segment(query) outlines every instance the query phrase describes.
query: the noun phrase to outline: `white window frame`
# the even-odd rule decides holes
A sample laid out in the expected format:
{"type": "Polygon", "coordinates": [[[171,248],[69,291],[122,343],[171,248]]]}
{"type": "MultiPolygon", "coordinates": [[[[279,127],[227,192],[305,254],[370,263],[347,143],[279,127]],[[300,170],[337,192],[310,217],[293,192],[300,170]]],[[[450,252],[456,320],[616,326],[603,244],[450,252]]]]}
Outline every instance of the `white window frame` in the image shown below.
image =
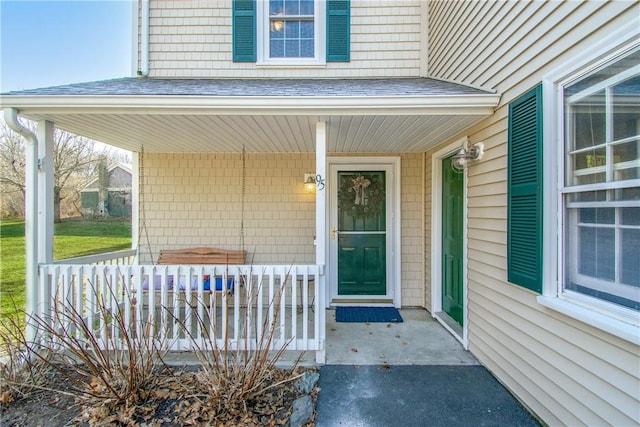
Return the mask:
{"type": "Polygon", "coordinates": [[[270,31],[269,0],[258,0],[257,5],[257,65],[268,66],[321,66],[326,64],[326,4],[325,0],[314,0],[314,58],[269,58],[270,46],[270,31]]]}
{"type": "MultiPolygon", "coordinates": [[[[640,167],[640,159],[617,164],[613,164],[613,147],[622,143],[638,140],[637,135],[616,141],[613,140],[613,130],[611,126],[611,98],[608,94],[606,98],[605,112],[607,116],[605,141],[595,146],[571,151],[572,153],[601,149],[606,152],[607,163],[602,166],[593,166],[589,168],[573,172],[575,176],[602,173],[606,173],[606,181],[601,183],[586,185],[575,185],[561,186],[561,192],[565,196],[593,191],[614,191],[615,189],[640,186],[640,180],[613,181],[613,174],[620,169],[640,167]]],[[[619,208],[628,207],[638,207],[638,201],[622,201],[612,202],[602,201],[580,202],[568,202],[564,201],[565,209],[596,208],[615,208],[614,222],[609,224],[595,223],[579,223],[577,210],[569,214],[572,218],[571,223],[575,224],[576,230],[581,227],[599,229],[610,229],[614,232],[616,245],[616,253],[621,252],[619,230],[626,228],[637,228],[620,224],[619,208]]],[[[571,271],[570,276],[576,278],[587,287],[602,292],[608,292],[615,290],[614,294],[630,300],[638,297],[640,289],[622,283],[619,276],[618,261],[615,266],[613,282],[581,274],[578,270],[578,262],[573,262],[570,267],[571,271]]],[[[640,64],[609,78],[574,95],[564,101],[570,102],[586,98],[591,95],[605,90],[609,92],[609,88],[632,76],[640,74],[640,64]]],[[[565,241],[566,248],[578,259],[578,238],[575,234],[570,241],[565,241]]],[[[564,293],[571,295],[576,292],[564,289],[564,293]]],[[[571,226],[564,224],[565,230],[571,226]]],[[[565,119],[571,120],[572,116],[565,119]]],[[[563,158],[568,154],[564,153],[563,158]]]]}
{"type": "Polygon", "coordinates": [[[634,22],[621,27],[600,42],[576,57],[558,67],[543,78],[543,97],[544,135],[543,158],[545,169],[543,180],[544,223],[543,240],[544,255],[543,264],[543,294],[538,297],[538,302],[542,305],[640,346],[640,312],[613,304],[603,300],[563,289],[563,283],[565,279],[564,262],[566,242],[564,236],[566,221],[565,215],[564,186],[565,173],[564,168],[565,155],[564,144],[565,137],[564,126],[564,86],[568,83],[579,79],[603,64],[638,45],[637,39],[640,33],[634,22]]]}

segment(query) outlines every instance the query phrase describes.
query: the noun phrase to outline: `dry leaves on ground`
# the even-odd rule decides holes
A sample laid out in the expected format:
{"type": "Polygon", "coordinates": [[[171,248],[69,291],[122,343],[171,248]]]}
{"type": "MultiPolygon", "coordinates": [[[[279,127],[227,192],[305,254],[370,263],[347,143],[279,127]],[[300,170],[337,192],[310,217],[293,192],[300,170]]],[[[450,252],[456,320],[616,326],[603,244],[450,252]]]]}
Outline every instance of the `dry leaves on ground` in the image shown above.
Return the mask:
{"type": "MultiPolygon", "coordinates": [[[[282,382],[290,372],[275,370],[270,380],[275,384],[280,383],[255,399],[241,403],[234,407],[222,408],[206,394],[197,378],[198,370],[184,370],[160,375],[154,387],[140,396],[139,403],[130,405],[111,402],[86,401],[71,395],[63,394],[56,390],[65,390],[67,380],[55,372],[48,373],[49,385],[44,389],[36,390],[25,397],[16,401],[0,405],[0,418],[2,426],[22,426],[26,427],[47,426],[131,426],[144,425],[152,427],[187,426],[279,426],[287,424],[291,415],[293,401],[301,395],[292,382],[282,382]]],[[[311,394],[314,402],[317,394],[317,387],[311,394]]],[[[299,367],[297,372],[301,373],[304,369],[299,367]]],[[[314,426],[313,420],[308,426],[314,426]]]]}

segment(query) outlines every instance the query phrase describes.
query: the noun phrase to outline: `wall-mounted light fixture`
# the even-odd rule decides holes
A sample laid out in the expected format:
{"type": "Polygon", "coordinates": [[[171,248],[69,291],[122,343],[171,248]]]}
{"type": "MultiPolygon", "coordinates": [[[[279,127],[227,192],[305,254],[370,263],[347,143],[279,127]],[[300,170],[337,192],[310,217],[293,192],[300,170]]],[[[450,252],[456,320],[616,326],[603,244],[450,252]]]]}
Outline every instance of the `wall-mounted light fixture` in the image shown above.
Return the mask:
{"type": "Polygon", "coordinates": [[[470,160],[479,160],[482,158],[484,151],[484,145],[481,141],[477,143],[469,146],[465,146],[465,142],[459,151],[453,156],[451,165],[454,171],[460,172],[464,170],[469,164],[470,160]]]}
{"type": "Polygon", "coordinates": [[[316,175],[311,173],[308,173],[304,174],[304,183],[305,189],[309,192],[311,192],[315,190],[316,186],[316,175]]]}

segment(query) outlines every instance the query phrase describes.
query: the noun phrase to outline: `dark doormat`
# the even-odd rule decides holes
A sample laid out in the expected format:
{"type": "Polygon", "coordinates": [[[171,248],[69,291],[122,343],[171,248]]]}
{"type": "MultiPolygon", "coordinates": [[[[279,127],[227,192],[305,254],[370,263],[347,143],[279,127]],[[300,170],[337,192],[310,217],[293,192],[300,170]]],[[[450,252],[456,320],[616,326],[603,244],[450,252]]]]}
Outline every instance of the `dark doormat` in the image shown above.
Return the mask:
{"type": "Polygon", "coordinates": [[[392,307],[360,307],[340,306],[336,308],[336,322],[357,322],[361,323],[368,322],[404,322],[398,310],[392,307]]]}

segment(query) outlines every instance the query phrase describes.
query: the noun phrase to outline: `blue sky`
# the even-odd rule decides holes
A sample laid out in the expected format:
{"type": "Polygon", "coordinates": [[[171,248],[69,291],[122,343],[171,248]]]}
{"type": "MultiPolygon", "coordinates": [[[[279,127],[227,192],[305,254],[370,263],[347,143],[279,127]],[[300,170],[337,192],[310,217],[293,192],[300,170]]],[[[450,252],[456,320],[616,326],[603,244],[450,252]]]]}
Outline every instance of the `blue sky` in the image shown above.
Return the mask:
{"type": "Polygon", "coordinates": [[[132,0],[88,0],[62,1],[0,0],[0,92],[131,76],[131,22],[132,0]]]}

